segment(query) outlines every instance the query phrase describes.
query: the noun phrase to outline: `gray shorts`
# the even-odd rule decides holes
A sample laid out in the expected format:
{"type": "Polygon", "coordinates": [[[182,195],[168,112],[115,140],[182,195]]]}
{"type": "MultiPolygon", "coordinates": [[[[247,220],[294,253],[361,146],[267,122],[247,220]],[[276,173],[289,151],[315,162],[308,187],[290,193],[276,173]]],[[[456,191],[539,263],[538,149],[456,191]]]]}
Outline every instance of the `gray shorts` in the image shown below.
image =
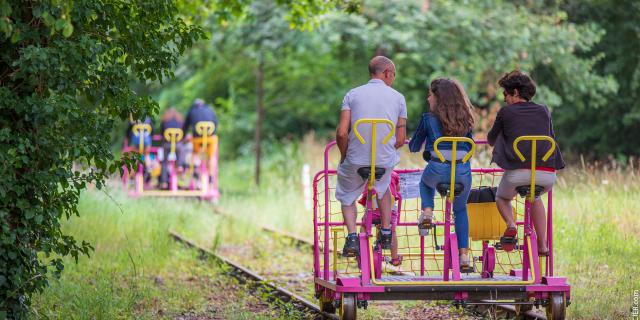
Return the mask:
{"type": "MultiPolygon", "coordinates": [[[[356,171],[361,167],[366,167],[366,165],[355,165],[345,162],[344,162],[337,167],[337,184],[335,192],[335,197],[344,206],[352,205],[363,193],[366,182],[356,171]]],[[[374,186],[378,195],[378,199],[381,199],[391,183],[391,174],[394,168],[385,168],[385,173],[380,180],[375,181],[374,186]]]]}
{"type": "MultiPolygon", "coordinates": [[[[531,170],[527,169],[517,169],[515,170],[505,170],[497,190],[497,196],[503,199],[512,200],[517,194],[515,188],[519,186],[530,185],[531,179],[531,170]]],[[[535,184],[544,187],[543,194],[549,191],[555,183],[556,177],[556,172],[540,171],[536,171],[535,184]]]]}

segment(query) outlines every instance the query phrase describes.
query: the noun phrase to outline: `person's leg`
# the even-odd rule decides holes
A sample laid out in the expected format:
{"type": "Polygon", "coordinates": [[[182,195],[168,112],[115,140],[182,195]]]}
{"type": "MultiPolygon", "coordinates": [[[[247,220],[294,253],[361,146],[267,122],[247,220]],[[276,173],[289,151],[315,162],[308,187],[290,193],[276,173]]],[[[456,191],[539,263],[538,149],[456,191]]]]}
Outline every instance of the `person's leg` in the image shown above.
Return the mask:
{"type": "Polygon", "coordinates": [[[516,177],[516,173],[513,171],[505,171],[497,189],[496,196],[496,204],[499,212],[501,216],[507,225],[507,228],[515,228],[516,226],[513,216],[513,211],[511,203],[513,198],[516,196],[515,186],[513,181],[516,177]]]}
{"type": "Polygon", "coordinates": [[[342,213],[344,221],[347,227],[348,233],[351,234],[356,232],[356,221],[357,209],[355,203],[354,203],[350,205],[342,205],[341,207],[342,209],[342,213]]]}
{"type": "Polygon", "coordinates": [[[512,199],[504,199],[498,196],[496,198],[496,204],[499,212],[501,216],[507,225],[508,228],[512,228],[511,227],[515,228],[516,226],[513,216],[513,211],[511,203],[512,199]]]}
{"type": "Polygon", "coordinates": [[[170,144],[166,143],[163,143],[163,150],[164,156],[161,163],[161,168],[160,183],[159,185],[160,189],[165,189],[168,187],[169,177],[169,159],[168,161],[170,150],[171,152],[170,144]]]}
{"type": "Polygon", "coordinates": [[[378,200],[378,204],[381,216],[381,223],[383,229],[391,229],[391,194],[388,187],[382,198],[378,200]]]}
{"type": "Polygon", "coordinates": [[[438,182],[434,182],[436,175],[433,169],[433,164],[428,164],[423,171],[423,173],[419,184],[421,201],[421,214],[418,220],[420,225],[423,221],[428,220],[430,226],[433,217],[434,199],[435,193],[435,189],[433,186],[438,182]]]}
{"type": "Polygon", "coordinates": [[[467,200],[470,192],[472,179],[470,164],[465,164],[457,165],[456,169],[456,182],[463,184],[464,188],[460,195],[454,199],[453,208],[455,229],[460,258],[460,264],[464,266],[469,266],[468,250],[469,246],[469,226],[467,208],[467,200]]]}
{"type": "Polygon", "coordinates": [[[391,251],[391,255],[392,259],[398,259],[398,246],[397,239],[397,235],[394,231],[392,238],[391,251]]]}
{"type": "MultiPolygon", "coordinates": [[[[531,209],[531,213],[534,226],[536,232],[538,248],[538,252],[544,254],[548,253],[547,234],[547,221],[545,209],[543,201],[538,197],[534,202],[531,209]]],[[[536,171],[536,184],[544,187],[545,188],[542,194],[547,193],[553,186],[556,180],[556,176],[555,172],[550,172],[536,171]]]]}
{"type": "Polygon", "coordinates": [[[548,252],[547,242],[546,223],[545,207],[541,199],[537,198],[534,202],[531,209],[532,217],[534,226],[536,233],[537,238],[538,252],[544,253],[548,252]]]}
{"type": "Polygon", "coordinates": [[[423,216],[432,218],[432,215],[434,204],[435,189],[431,187],[427,186],[422,178],[419,183],[421,202],[421,209],[423,216]]]}
{"type": "Polygon", "coordinates": [[[356,166],[345,163],[343,163],[338,166],[337,175],[338,180],[336,186],[335,198],[342,204],[342,216],[347,227],[348,232],[352,234],[356,233],[356,220],[357,210],[355,202],[361,194],[364,187],[365,181],[358,175],[356,166]]]}

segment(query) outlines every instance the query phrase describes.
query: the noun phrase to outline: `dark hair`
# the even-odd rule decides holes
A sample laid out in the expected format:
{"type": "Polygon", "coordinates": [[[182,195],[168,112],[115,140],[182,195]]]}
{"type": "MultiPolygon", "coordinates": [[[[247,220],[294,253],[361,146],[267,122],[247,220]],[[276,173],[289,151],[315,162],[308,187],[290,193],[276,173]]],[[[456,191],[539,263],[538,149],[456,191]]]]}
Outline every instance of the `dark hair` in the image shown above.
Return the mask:
{"type": "Polygon", "coordinates": [[[517,70],[515,70],[510,72],[503,75],[498,82],[499,86],[503,88],[510,95],[514,95],[514,90],[518,91],[520,97],[527,101],[530,101],[536,93],[536,85],[534,81],[528,75],[517,70]]]}
{"type": "Polygon", "coordinates": [[[472,112],[473,107],[462,86],[455,80],[443,78],[439,78],[432,81],[430,87],[431,92],[435,95],[436,100],[436,104],[432,111],[441,123],[443,134],[447,136],[463,136],[473,129],[474,124],[474,120],[472,112]]]}

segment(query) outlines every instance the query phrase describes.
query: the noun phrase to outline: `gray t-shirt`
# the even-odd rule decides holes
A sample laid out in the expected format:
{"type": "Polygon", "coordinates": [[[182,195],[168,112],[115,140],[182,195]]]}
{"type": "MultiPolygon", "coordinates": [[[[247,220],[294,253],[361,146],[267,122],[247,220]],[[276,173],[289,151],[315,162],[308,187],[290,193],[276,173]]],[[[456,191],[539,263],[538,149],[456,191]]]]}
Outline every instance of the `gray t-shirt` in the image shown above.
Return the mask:
{"type": "MultiPolygon", "coordinates": [[[[370,165],[371,157],[371,123],[360,124],[358,131],[365,140],[365,144],[361,144],[355,135],[353,126],[358,119],[369,118],[390,120],[396,125],[399,118],[407,118],[407,110],[404,96],[397,91],[386,85],[381,79],[372,79],[366,84],[351,90],[345,95],[341,110],[351,110],[351,130],[349,134],[348,150],[345,161],[352,164],[365,166],[370,165]]],[[[377,124],[376,135],[376,166],[390,168],[396,165],[399,161],[399,155],[394,146],[396,139],[394,134],[389,140],[386,145],[382,145],[382,141],[390,130],[388,124],[377,124]]]]}

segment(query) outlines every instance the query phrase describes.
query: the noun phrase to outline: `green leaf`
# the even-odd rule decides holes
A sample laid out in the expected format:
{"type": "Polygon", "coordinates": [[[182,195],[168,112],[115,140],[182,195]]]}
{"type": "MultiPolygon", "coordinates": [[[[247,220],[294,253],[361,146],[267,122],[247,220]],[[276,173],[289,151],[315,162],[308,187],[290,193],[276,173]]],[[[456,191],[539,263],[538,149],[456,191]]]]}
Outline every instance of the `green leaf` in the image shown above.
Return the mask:
{"type": "Polygon", "coordinates": [[[71,36],[73,32],[74,28],[72,23],[68,21],[67,21],[63,29],[63,33],[62,31],[63,36],[67,38],[71,36]]]}

